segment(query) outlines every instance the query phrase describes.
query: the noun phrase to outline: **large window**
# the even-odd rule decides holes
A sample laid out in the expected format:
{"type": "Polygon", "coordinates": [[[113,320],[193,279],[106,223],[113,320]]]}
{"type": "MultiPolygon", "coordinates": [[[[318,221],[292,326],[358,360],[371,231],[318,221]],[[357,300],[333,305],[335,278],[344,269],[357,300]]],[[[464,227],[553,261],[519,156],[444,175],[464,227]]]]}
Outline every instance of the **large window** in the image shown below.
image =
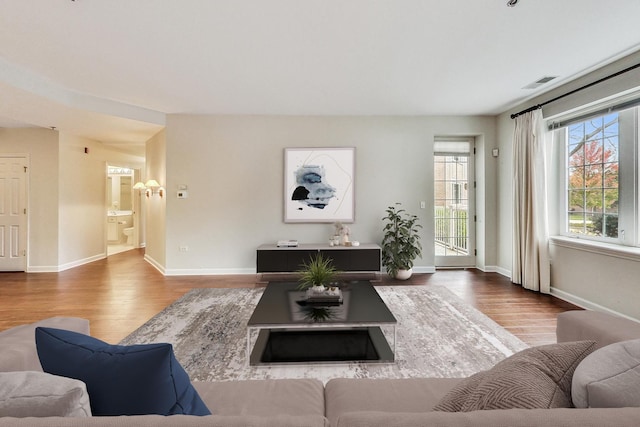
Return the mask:
{"type": "Polygon", "coordinates": [[[614,113],[571,125],[567,129],[567,157],[568,161],[567,198],[567,229],[570,233],[594,236],[605,236],[611,238],[618,238],[619,173],[619,115],[614,113]]]}
{"type": "Polygon", "coordinates": [[[607,113],[567,123],[557,134],[563,142],[564,152],[564,164],[563,225],[561,232],[566,235],[629,245],[638,245],[638,199],[637,195],[638,181],[638,124],[638,107],[607,113]]]}

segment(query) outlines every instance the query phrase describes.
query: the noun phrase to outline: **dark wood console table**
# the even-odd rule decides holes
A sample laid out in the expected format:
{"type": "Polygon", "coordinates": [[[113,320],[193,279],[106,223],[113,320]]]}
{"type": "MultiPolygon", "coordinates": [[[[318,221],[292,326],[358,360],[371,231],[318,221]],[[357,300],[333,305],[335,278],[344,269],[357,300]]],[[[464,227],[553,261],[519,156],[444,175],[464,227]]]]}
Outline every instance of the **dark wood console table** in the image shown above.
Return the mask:
{"type": "Polygon", "coordinates": [[[339,271],[348,272],[372,272],[379,273],[381,269],[381,249],[378,244],[362,244],[358,246],[331,246],[327,244],[301,244],[295,247],[278,247],[274,244],[261,245],[257,250],[257,273],[278,273],[295,272],[301,269],[301,265],[312,257],[320,253],[323,257],[332,259],[334,267],[339,271]]]}

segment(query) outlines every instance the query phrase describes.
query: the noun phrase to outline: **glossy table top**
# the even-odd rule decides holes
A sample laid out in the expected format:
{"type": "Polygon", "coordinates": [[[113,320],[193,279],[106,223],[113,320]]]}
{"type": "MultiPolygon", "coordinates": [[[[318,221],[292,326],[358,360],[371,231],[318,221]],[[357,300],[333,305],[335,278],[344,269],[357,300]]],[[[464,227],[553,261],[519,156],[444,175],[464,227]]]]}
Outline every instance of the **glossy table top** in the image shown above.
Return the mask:
{"type": "Polygon", "coordinates": [[[299,282],[269,282],[247,325],[249,327],[282,327],[308,324],[325,325],[334,325],[397,324],[396,319],[369,281],[346,281],[337,283],[342,293],[343,303],[331,305],[306,304],[305,300],[306,292],[298,289],[299,282]]]}

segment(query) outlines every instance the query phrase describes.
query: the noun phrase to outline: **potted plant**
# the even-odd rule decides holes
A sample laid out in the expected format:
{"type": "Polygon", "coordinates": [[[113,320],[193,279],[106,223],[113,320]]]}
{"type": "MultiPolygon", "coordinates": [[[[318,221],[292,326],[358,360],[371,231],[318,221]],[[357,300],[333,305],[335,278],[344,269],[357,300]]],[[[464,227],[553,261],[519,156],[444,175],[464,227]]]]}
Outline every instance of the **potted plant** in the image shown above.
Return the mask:
{"type": "Polygon", "coordinates": [[[391,276],[398,279],[405,280],[411,276],[414,260],[421,255],[422,248],[418,231],[422,226],[417,222],[419,218],[415,215],[409,213],[402,209],[400,203],[396,203],[397,206],[391,206],[386,209],[387,214],[383,219],[386,223],[383,229],[384,235],[382,242],[382,262],[391,276]]]}
{"type": "Polygon", "coordinates": [[[298,271],[300,275],[299,283],[300,281],[299,289],[303,290],[309,288],[313,292],[324,292],[326,286],[335,276],[337,272],[330,258],[324,258],[321,253],[314,258],[310,258],[308,262],[303,262],[302,269],[298,271]]]}

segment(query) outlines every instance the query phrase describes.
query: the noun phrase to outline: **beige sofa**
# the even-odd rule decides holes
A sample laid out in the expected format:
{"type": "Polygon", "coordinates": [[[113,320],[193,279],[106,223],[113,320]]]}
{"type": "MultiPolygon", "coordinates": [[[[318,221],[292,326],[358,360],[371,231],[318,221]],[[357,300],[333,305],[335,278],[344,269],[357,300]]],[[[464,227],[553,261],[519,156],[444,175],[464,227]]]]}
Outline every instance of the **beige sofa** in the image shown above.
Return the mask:
{"type": "MultiPolygon", "coordinates": [[[[324,387],[321,382],[309,379],[211,382],[194,382],[194,386],[213,415],[202,417],[175,415],[167,417],[152,415],[141,416],[76,418],[64,417],[24,418],[0,417],[0,426],[154,426],[242,426],[246,427],[277,426],[370,427],[467,426],[471,427],[566,426],[586,427],[604,426],[631,427],[640,425],[640,408],[574,409],[516,409],[463,412],[434,412],[433,408],[462,378],[414,378],[410,379],[332,379],[324,387]]],[[[87,320],[72,318],[51,318],[35,324],[18,327],[0,333],[0,371],[41,370],[32,337],[35,326],[40,325],[88,333],[89,327],[87,320]]],[[[558,317],[558,335],[560,342],[590,339],[607,343],[622,339],[640,338],[640,328],[637,323],[621,318],[590,312],[567,312],[558,317]]]]}

